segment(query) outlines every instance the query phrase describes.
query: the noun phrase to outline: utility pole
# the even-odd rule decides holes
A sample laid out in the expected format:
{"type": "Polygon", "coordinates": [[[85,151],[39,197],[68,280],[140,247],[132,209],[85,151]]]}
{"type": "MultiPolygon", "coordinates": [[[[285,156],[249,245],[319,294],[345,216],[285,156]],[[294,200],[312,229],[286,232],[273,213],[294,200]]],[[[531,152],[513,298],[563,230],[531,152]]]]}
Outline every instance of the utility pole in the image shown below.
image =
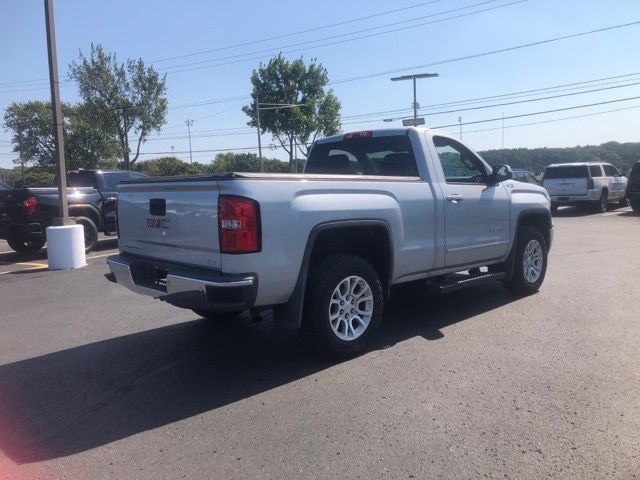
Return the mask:
{"type": "MultiPolygon", "coordinates": [[[[394,81],[412,80],[413,84],[413,113],[414,125],[418,125],[417,118],[418,120],[418,111],[419,105],[417,101],[417,91],[416,80],[423,78],[430,78],[439,77],[439,74],[435,73],[434,74],[428,73],[421,74],[406,75],[398,77],[392,77],[391,80],[394,81]]],[[[424,121],[420,122],[424,124],[424,121]]]]}
{"type": "Polygon", "coordinates": [[[459,127],[460,131],[459,136],[460,140],[462,140],[462,118],[460,117],[458,117],[459,127]]]}
{"type": "Polygon", "coordinates": [[[123,120],[124,142],[123,150],[124,168],[126,170],[130,170],[130,153],[128,137],[127,107],[122,108],[123,120]]]}
{"type": "Polygon", "coordinates": [[[255,101],[256,121],[257,125],[258,147],[258,153],[260,165],[260,172],[263,173],[263,160],[262,156],[261,137],[260,114],[260,109],[259,98],[256,92],[255,101]]]}
{"type": "Polygon", "coordinates": [[[185,122],[187,126],[188,130],[189,146],[190,162],[192,165],[192,150],[191,139],[190,128],[193,124],[193,120],[189,119],[185,121],[185,122]]]}
{"type": "Polygon", "coordinates": [[[504,146],[505,148],[504,141],[504,111],[502,114],[502,157],[504,161],[504,146]]]}
{"type": "Polygon", "coordinates": [[[55,27],[53,9],[53,0],[44,0],[46,25],[47,43],[52,108],[54,143],[55,148],[56,168],[59,181],[58,184],[58,203],[59,217],[53,220],[54,224],[59,226],[75,224],[68,216],[67,194],[66,185],[66,173],[64,149],[63,122],[61,109],[55,33],[55,27]]]}
{"type": "Polygon", "coordinates": [[[21,181],[23,187],[24,185],[24,160],[22,146],[22,139],[21,141],[22,133],[22,124],[18,124],[17,126],[18,132],[18,136],[19,152],[21,168],[21,181]]]}

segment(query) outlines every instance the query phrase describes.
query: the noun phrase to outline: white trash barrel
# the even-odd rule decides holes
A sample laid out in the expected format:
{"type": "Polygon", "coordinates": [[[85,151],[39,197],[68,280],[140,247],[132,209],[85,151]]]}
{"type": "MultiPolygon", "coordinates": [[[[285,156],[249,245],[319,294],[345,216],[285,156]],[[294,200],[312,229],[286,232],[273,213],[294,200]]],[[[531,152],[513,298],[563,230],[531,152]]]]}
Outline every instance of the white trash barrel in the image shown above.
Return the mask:
{"type": "Polygon", "coordinates": [[[67,225],[63,226],[54,226],[46,228],[48,266],[50,270],[62,270],[79,268],[87,265],[86,264],[84,237],[84,230],[82,225],[67,225]]]}

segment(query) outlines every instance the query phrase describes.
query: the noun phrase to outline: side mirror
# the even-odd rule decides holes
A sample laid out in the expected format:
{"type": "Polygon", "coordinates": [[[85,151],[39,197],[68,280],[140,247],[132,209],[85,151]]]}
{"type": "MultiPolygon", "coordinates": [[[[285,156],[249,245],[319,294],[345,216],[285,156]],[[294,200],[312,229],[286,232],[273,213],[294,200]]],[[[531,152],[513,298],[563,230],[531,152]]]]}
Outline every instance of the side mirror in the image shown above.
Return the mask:
{"type": "Polygon", "coordinates": [[[492,172],[489,176],[489,180],[488,185],[495,185],[503,181],[508,180],[513,178],[511,166],[507,165],[495,165],[492,172]]]}

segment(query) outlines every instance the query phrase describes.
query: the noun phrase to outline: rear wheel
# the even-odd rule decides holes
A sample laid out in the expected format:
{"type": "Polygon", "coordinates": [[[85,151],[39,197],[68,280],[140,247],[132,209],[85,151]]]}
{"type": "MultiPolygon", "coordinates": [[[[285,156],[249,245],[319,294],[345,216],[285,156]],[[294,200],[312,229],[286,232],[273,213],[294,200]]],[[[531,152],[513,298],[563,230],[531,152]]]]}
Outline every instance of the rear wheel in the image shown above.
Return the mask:
{"type": "Polygon", "coordinates": [[[558,213],[557,212],[559,207],[557,203],[551,203],[551,205],[550,210],[552,214],[558,213]]]}
{"type": "Polygon", "coordinates": [[[382,283],[376,270],[367,262],[359,257],[348,255],[333,255],[316,262],[311,272],[305,303],[303,330],[312,344],[321,354],[334,357],[346,357],[356,355],[363,350],[374,335],[382,320],[383,306],[383,294],[382,283]]]}
{"type": "Polygon", "coordinates": [[[597,205],[598,212],[603,213],[607,212],[608,200],[608,193],[606,190],[602,190],[600,199],[597,205]]]}
{"type": "Polygon", "coordinates": [[[629,205],[629,202],[627,197],[625,195],[624,197],[620,199],[619,203],[619,207],[623,208],[629,205]]]}
{"type": "Polygon", "coordinates": [[[19,233],[11,232],[7,238],[7,242],[10,248],[19,253],[25,254],[38,252],[43,247],[46,242],[44,235],[39,237],[28,237],[19,233]]]}
{"type": "Polygon", "coordinates": [[[75,217],[76,224],[82,225],[84,230],[85,253],[88,253],[94,249],[97,244],[98,240],[98,230],[96,224],[90,218],[86,217],[75,217]]]}
{"type": "Polygon", "coordinates": [[[538,291],[543,282],[546,273],[548,248],[544,237],[540,231],[533,227],[524,227],[519,231],[516,249],[516,255],[513,275],[511,281],[505,282],[505,286],[518,295],[529,295],[538,291]]]}

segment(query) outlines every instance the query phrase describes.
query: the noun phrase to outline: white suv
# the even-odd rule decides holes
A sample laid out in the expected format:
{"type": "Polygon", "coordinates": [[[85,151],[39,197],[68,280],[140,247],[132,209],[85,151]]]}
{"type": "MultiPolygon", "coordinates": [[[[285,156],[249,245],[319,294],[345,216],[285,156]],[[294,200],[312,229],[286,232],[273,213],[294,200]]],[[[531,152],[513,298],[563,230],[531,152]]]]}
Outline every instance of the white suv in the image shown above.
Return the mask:
{"type": "Polygon", "coordinates": [[[549,194],[552,203],[551,208],[552,212],[557,211],[559,205],[571,205],[575,206],[589,204],[596,206],[600,212],[605,212],[609,203],[616,201],[622,205],[626,205],[626,190],[627,180],[612,164],[601,162],[584,162],[580,163],[552,164],[547,167],[544,174],[542,184],[549,194]]]}

